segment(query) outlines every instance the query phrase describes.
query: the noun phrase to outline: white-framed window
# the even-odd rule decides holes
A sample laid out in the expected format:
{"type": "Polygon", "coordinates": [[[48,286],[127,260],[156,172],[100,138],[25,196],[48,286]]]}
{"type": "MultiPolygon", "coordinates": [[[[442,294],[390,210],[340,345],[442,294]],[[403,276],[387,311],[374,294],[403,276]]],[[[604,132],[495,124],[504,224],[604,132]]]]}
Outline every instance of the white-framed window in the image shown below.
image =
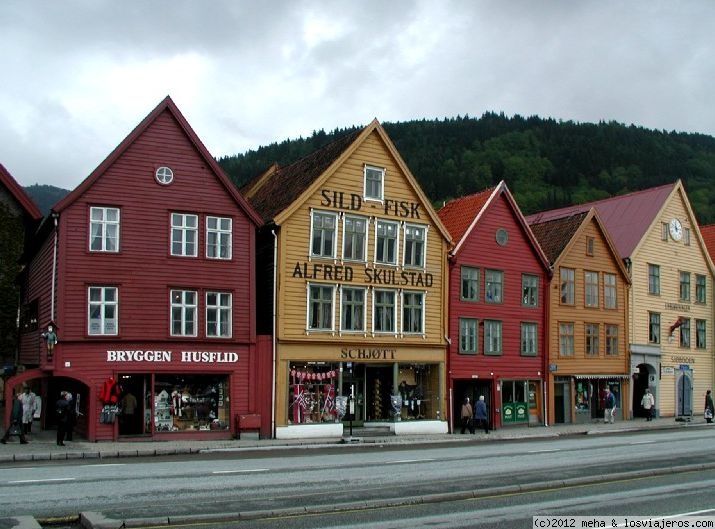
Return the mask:
{"type": "Polygon", "coordinates": [[[691,282],[691,275],[689,272],[679,271],[680,285],[680,290],[679,288],[680,296],[680,300],[689,302],[691,298],[690,290],[691,282]]]}
{"type": "Polygon", "coordinates": [[[661,325],[661,317],[660,313],[649,312],[649,343],[658,344],[660,343],[661,325]]]}
{"type": "Polygon", "coordinates": [[[404,266],[424,268],[425,264],[426,237],[427,231],[424,226],[405,224],[404,231],[404,266]]]}
{"type": "Polygon", "coordinates": [[[364,170],[364,189],[365,191],[364,196],[366,200],[371,200],[382,201],[384,197],[384,185],[385,169],[376,167],[375,166],[365,165],[364,170]]]}
{"type": "Polygon", "coordinates": [[[466,266],[461,266],[461,299],[467,301],[479,301],[479,289],[480,269],[466,266]]]}
{"type": "Polygon", "coordinates": [[[684,226],[683,231],[683,239],[684,245],[689,246],[691,245],[691,240],[690,229],[684,226]]]}
{"type": "Polygon", "coordinates": [[[570,322],[559,323],[559,356],[568,356],[572,357],[574,354],[574,323],[570,322]]]}
{"type": "Polygon", "coordinates": [[[522,274],[522,305],[528,307],[538,307],[538,284],[539,280],[538,276],[527,274],[522,274]]]}
{"type": "Polygon", "coordinates": [[[667,222],[662,222],[661,225],[661,240],[665,241],[669,241],[668,240],[669,227],[667,222]]]}
{"type": "Polygon", "coordinates": [[[485,301],[488,303],[502,303],[503,299],[503,271],[487,269],[485,272],[485,301]]]}
{"type": "Polygon", "coordinates": [[[617,291],[616,274],[604,273],[604,307],[607,309],[617,309],[617,291]]]}
{"type": "Polygon", "coordinates": [[[560,298],[561,304],[568,304],[573,305],[575,302],[575,270],[573,269],[561,267],[560,270],[560,282],[561,294],[560,298]]]}
{"type": "Polygon", "coordinates": [[[311,217],[311,246],[310,255],[314,257],[323,257],[334,258],[336,245],[337,215],[333,213],[318,211],[313,211],[311,217]]]}
{"type": "Polygon", "coordinates": [[[599,338],[600,330],[600,325],[593,323],[585,323],[585,352],[586,356],[599,356],[600,342],[599,338]]]}
{"type": "Polygon", "coordinates": [[[220,259],[232,259],[232,219],[225,217],[206,216],[206,254],[207,258],[220,259]]]}
{"type": "Polygon", "coordinates": [[[403,291],[402,296],[402,330],[404,334],[424,334],[424,302],[425,296],[424,292],[407,291],[403,291]]]}
{"type": "Polygon", "coordinates": [[[308,287],[309,294],[308,299],[308,320],[307,325],[309,330],[326,331],[330,331],[334,330],[333,321],[333,314],[335,286],[331,285],[315,284],[309,284],[308,287]]]}
{"type": "Polygon", "coordinates": [[[382,264],[396,265],[398,261],[399,235],[399,223],[385,220],[377,220],[375,228],[375,239],[376,243],[375,256],[375,262],[382,264]]]}
{"type": "Polygon", "coordinates": [[[498,355],[502,354],[502,322],[495,320],[485,320],[484,325],[484,355],[498,355]]]}
{"type": "Polygon", "coordinates": [[[365,320],[366,316],[365,303],[366,302],[365,295],[366,290],[363,288],[341,287],[341,305],[340,309],[341,315],[341,322],[340,329],[344,332],[365,332],[365,320]]]}
{"type": "Polygon", "coordinates": [[[378,333],[396,333],[396,290],[391,290],[375,289],[373,292],[373,332],[378,333]]]}
{"type": "Polygon", "coordinates": [[[687,348],[691,348],[691,322],[690,318],[683,318],[680,320],[684,322],[680,325],[680,339],[679,343],[680,347],[687,348]]]}
{"type": "Polygon", "coordinates": [[[537,324],[532,322],[521,322],[521,356],[536,356],[538,352],[537,331],[537,324]]]}
{"type": "Polygon", "coordinates": [[[192,290],[171,289],[170,294],[171,316],[171,327],[170,334],[173,336],[184,336],[193,337],[197,336],[197,317],[198,313],[197,296],[197,292],[192,290]]]}
{"type": "Polygon", "coordinates": [[[700,319],[696,319],[696,348],[701,349],[706,349],[706,320],[700,319]]]}
{"type": "Polygon", "coordinates": [[[120,219],[120,209],[112,207],[90,207],[90,231],[89,250],[95,252],[119,252],[120,219]]]}
{"type": "Polygon", "coordinates": [[[706,275],[697,274],[695,275],[696,285],[695,292],[696,294],[695,299],[696,303],[702,304],[706,303],[707,289],[706,291],[707,282],[706,275]]]}
{"type": "Polygon", "coordinates": [[[366,258],[367,229],[368,221],[365,217],[346,215],[343,224],[343,259],[348,260],[365,262],[366,258]]]}
{"type": "Polygon", "coordinates": [[[225,292],[206,292],[206,337],[230,338],[232,334],[232,294],[225,292]]]}
{"type": "Polygon", "coordinates": [[[195,214],[171,213],[171,255],[176,256],[197,257],[198,235],[198,216],[195,214]]]}
{"type": "Polygon", "coordinates": [[[103,286],[90,286],[88,289],[88,335],[118,335],[118,291],[117,287],[103,286]]]}
{"type": "Polygon", "coordinates": [[[459,354],[478,354],[478,320],[473,318],[459,318],[459,354]]]}
{"type": "Polygon", "coordinates": [[[619,352],[619,329],[618,325],[610,324],[606,324],[606,356],[618,356],[619,352]]]}
{"type": "Polygon", "coordinates": [[[598,272],[590,271],[584,271],[584,296],[585,306],[595,308],[599,307],[599,276],[598,272]]]}
{"type": "Polygon", "coordinates": [[[654,295],[660,295],[660,266],[653,264],[648,264],[648,293],[654,295]]]}
{"type": "Polygon", "coordinates": [[[155,173],[155,178],[158,183],[162,185],[168,185],[172,183],[174,178],[173,172],[170,168],[166,166],[158,167],[155,173]]]}

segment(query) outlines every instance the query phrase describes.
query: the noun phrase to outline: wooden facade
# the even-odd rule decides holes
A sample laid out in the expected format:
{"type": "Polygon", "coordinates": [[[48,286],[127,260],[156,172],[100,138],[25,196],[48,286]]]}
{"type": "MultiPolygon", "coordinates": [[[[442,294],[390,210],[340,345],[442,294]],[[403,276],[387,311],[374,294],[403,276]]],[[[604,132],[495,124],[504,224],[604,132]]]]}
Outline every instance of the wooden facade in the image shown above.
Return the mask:
{"type": "Polygon", "coordinates": [[[501,183],[494,188],[450,202],[437,212],[454,239],[455,246],[450,253],[449,310],[449,374],[448,387],[453,398],[451,407],[453,430],[459,429],[461,402],[468,396],[473,403],[480,395],[485,397],[492,427],[521,424],[543,424],[545,419],[544,393],[548,296],[550,266],[505,183],[501,183]],[[499,331],[497,351],[490,351],[488,330],[494,324],[499,331]],[[493,279],[499,280],[500,297],[490,300],[491,285],[486,284],[493,279]]]}
{"type": "Polygon", "coordinates": [[[630,281],[622,262],[595,209],[586,212],[547,222],[530,224],[553,266],[553,277],[549,288],[548,379],[547,394],[550,424],[564,422],[589,422],[603,419],[605,389],[610,388],[616,395],[620,419],[629,418],[630,377],[628,347],[628,293],[630,281]]]}
{"type": "Polygon", "coordinates": [[[289,166],[261,177],[243,191],[273,228],[276,260],[275,307],[276,369],[275,425],[277,437],[305,437],[343,434],[342,420],[353,419],[355,423],[389,425],[395,432],[445,431],[445,314],[447,233],[381,126],[376,121],[358,133],[289,166]],[[293,198],[276,209],[273,201],[264,201],[278,188],[293,198]],[[378,234],[387,229],[394,237],[391,243],[378,234]],[[420,254],[420,262],[405,262],[405,252],[413,257],[420,254]],[[405,396],[393,411],[395,395],[405,396]],[[366,191],[366,182],[373,178],[374,189],[366,191]]]}
{"type": "MultiPolygon", "coordinates": [[[[241,414],[261,415],[261,406],[268,401],[270,377],[270,353],[258,355],[255,325],[255,233],[261,219],[232,185],[173,103],[167,96],[79,187],[53,207],[24,277],[22,305],[37,307],[42,332],[22,333],[22,362],[39,365],[17,376],[13,383],[36,383],[45,404],[43,415],[46,427],[53,425],[53,406],[61,391],[71,391],[81,415],[76,429],[90,440],[108,440],[123,436],[233,436],[236,431],[236,417],[241,414]],[[119,391],[115,399],[102,394],[108,385],[119,391]]],[[[269,435],[269,413],[263,412],[265,435],[269,435]]]]}

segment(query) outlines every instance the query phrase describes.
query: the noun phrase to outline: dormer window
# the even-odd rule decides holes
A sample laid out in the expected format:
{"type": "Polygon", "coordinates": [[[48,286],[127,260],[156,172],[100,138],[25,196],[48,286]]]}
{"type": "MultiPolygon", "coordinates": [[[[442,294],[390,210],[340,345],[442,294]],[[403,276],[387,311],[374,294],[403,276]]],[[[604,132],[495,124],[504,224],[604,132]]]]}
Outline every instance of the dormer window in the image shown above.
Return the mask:
{"type": "Polygon", "coordinates": [[[367,165],[364,166],[364,194],[366,200],[371,200],[382,201],[384,197],[384,183],[385,169],[367,165]]]}

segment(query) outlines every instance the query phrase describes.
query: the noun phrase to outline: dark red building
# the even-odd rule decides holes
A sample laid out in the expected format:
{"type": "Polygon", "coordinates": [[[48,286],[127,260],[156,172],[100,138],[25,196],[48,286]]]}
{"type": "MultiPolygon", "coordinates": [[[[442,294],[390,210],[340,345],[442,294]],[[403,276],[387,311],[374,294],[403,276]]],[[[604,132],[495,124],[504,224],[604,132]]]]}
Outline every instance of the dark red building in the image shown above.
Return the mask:
{"type": "Polygon", "coordinates": [[[449,255],[450,270],[448,384],[451,400],[453,431],[459,430],[461,404],[467,396],[472,403],[481,396],[485,396],[490,424],[495,429],[507,424],[544,423],[544,391],[546,347],[547,289],[550,278],[549,264],[503,180],[494,188],[449,202],[437,213],[451,234],[454,245],[449,255]]]}
{"type": "Polygon", "coordinates": [[[78,415],[77,432],[90,440],[111,440],[123,436],[230,437],[236,433],[238,415],[249,415],[265,435],[270,435],[270,392],[271,370],[270,339],[260,340],[255,331],[255,235],[260,219],[223,172],[169,97],[162,101],[82,183],[55,206],[40,228],[22,277],[22,318],[35,318],[41,325],[21,334],[20,363],[30,368],[11,379],[5,395],[27,382],[43,400],[41,426],[54,427],[54,403],[63,389],[73,394],[78,415]],[[258,352],[263,342],[267,347],[265,356],[258,352]]]}

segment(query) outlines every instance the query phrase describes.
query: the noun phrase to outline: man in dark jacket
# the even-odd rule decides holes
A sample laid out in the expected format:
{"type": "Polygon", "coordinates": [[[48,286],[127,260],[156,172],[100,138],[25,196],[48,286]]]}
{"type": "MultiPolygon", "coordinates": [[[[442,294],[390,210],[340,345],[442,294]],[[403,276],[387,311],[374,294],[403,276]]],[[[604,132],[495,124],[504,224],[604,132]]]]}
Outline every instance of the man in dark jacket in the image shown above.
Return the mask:
{"type": "Polygon", "coordinates": [[[11,434],[16,434],[19,436],[21,444],[28,444],[23,430],[23,411],[22,394],[18,394],[13,401],[10,424],[6,430],[4,436],[0,439],[0,443],[5,445],[11,434]]]}
{"type": "Polygon", "coordinates": [[[70,403],[67,399],[67,391],[62,391],[55,405],[55,412],[57,420],[57,446],[64,446],[64,440],[68,429],[70,417],[70,403]]]}

